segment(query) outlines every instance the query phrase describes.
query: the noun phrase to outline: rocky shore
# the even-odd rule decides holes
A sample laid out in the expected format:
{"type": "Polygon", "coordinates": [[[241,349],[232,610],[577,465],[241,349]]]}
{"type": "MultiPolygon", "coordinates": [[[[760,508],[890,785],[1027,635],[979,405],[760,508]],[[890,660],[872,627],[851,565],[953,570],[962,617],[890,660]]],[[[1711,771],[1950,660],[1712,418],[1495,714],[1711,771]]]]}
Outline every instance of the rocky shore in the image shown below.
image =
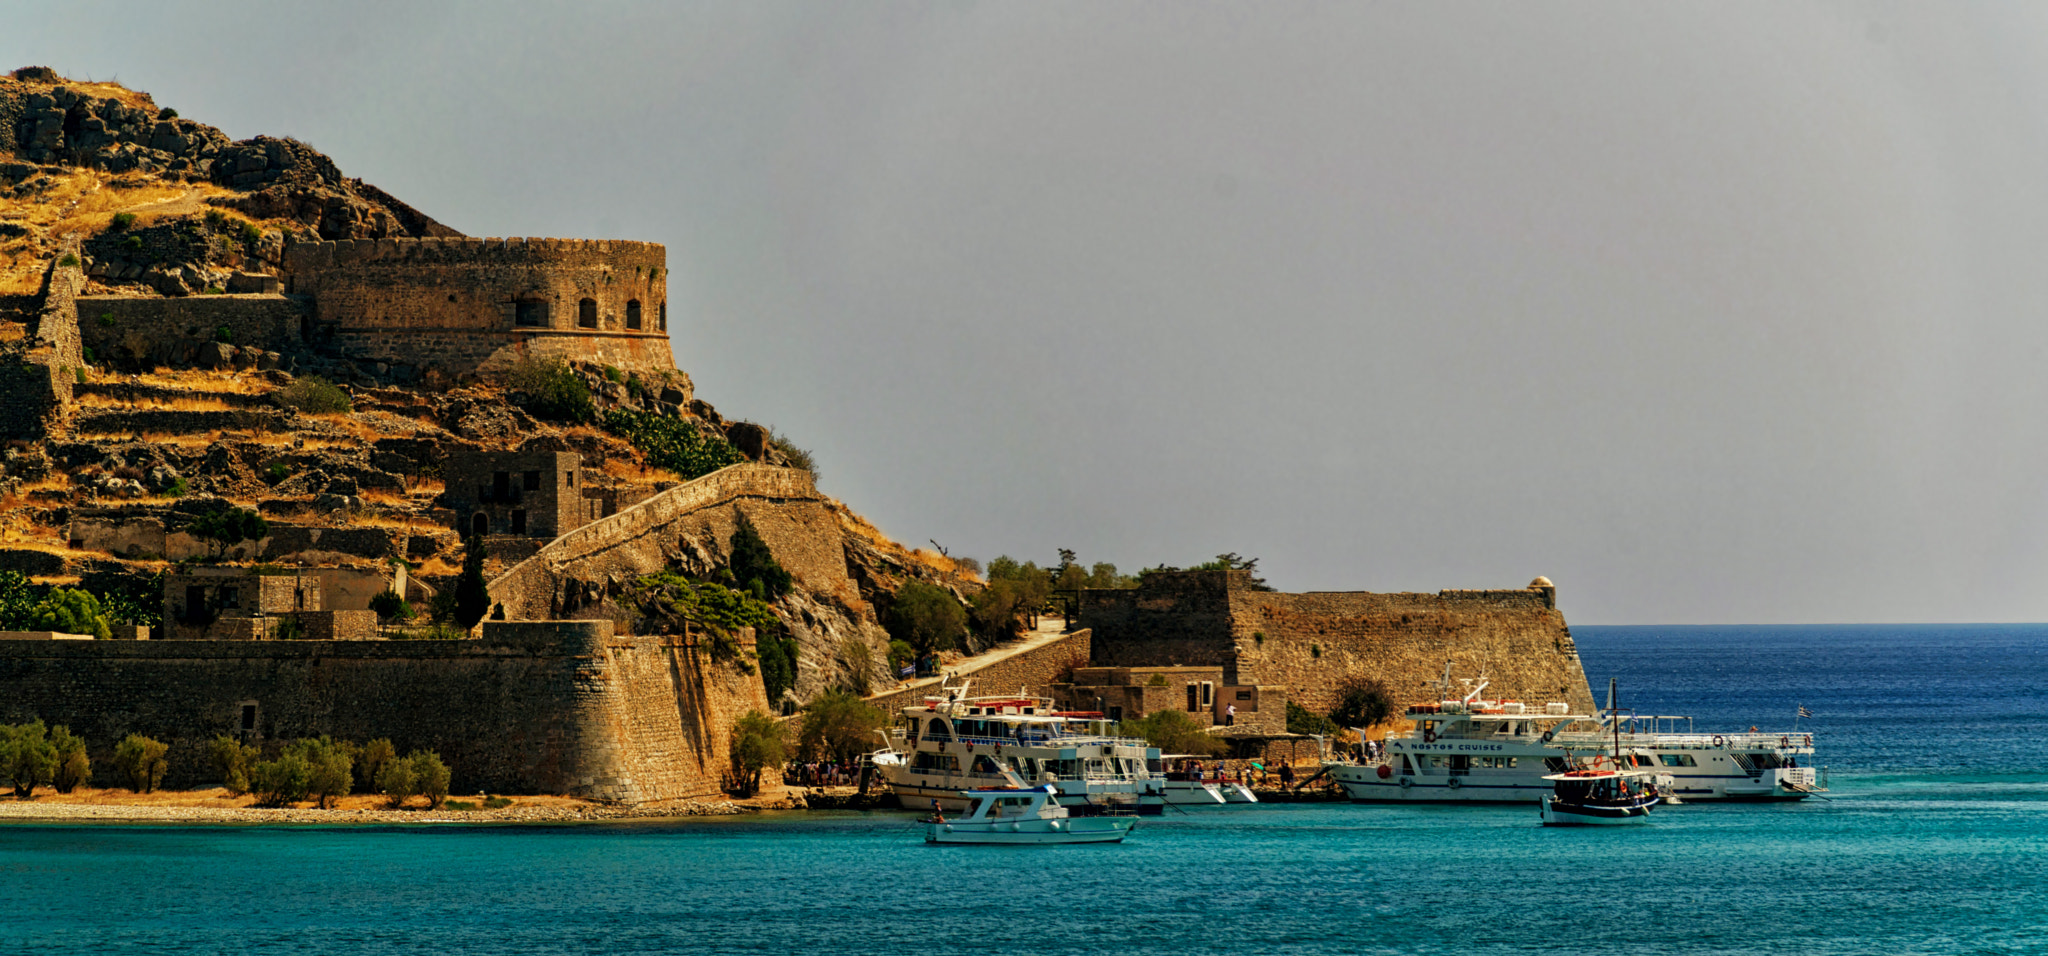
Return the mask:
{"type": "Polygon", "coordinates": [[[803,809],[802,799],[783,798],[745,801],[687,801],[655,806],[623,807],[581,803],[518,804],[496,809],[456,810],[341,808],[334,809],[151,805],[58,802],[48,799],[32,801],[0,801],[0,822],[273,825],[365,825],[563,823],[734,815],[780,809],[803,809]]]}

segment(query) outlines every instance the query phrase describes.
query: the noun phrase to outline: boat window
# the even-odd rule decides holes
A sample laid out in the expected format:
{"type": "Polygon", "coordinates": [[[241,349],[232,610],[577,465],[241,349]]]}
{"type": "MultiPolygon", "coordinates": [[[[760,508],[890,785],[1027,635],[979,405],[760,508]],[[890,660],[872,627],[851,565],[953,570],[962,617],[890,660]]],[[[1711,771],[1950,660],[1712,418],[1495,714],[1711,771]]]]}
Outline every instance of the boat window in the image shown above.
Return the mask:
{"type": "Polygon", "coordinates": [[[1401,773],[1411,775],[1416,773],[1408,755],[1404,754],[1401,757],[1401,773]]]}

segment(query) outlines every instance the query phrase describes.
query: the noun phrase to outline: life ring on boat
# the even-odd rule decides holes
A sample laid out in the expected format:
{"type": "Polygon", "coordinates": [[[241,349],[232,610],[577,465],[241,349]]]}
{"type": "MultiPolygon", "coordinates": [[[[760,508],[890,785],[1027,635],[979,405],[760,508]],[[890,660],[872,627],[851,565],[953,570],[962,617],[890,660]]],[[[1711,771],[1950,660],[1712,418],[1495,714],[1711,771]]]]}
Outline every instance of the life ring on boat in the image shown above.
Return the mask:
{"type": "Polygon", "coordinates": [[[1547,744],[1553,739],[1555,732],[1554,728],[1553,730],[1546,730],[1540,737],[1540,742],[1547,744]]]}
{"type": "Polygon", "coordinates": [[[1724,737],[1720,735],[1715,735],[1712,739],[1713,745],[1718,748],[1725,748],[1726,741],[1724,737]]]}
{"type": "Polygon", "coordinates": [[[1791,744],[1789,736],[1781,736],[1781,747],[1789,747],[1791,744]]]}
{"type": "Polygon", "coordinates": [[[1432,730],[1425,730],[1423,733],[1423,741],[1427,743],[1434,742],[1437,738],[1437,734],[1432,730]]]}
{"type": "Polygon", "coordinates": [[[1380,765],[1377,770],[1377,776],[1381,779],[1386,779],[1392,776],[1391,766],[1386,765],[1380,765]]]}
{"type": "Polygon", "coordinates": [[[1399,787],[1404,790],[1408,789],[1412,786],[1412,782],[1410,778],[1404,776],[1399,781],[1399,787]]]}
{"type": "Polygon", "coordinates": [[[1448,788],[1452,790],[1456,790],[1460,788],[1462,783],[1460,778],[1452,777],[1447,784],[1448,788]]]}
{"type": "Polygon", "coordinates": [[[1608,766],[1612,764],[1607,755],[1603,754],[1597,754],[1588,761],[1588,766],[1593,769],[1599,769],[1604,766],[1608,766]]]}

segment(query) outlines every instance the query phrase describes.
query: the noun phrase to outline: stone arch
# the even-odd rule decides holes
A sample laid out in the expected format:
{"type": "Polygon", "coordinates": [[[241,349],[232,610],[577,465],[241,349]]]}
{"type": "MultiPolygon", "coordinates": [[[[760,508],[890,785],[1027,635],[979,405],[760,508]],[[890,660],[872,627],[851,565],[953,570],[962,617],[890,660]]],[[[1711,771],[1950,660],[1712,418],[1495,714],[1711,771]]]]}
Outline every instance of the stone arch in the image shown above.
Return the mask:
{"type": "Polygon", "coordinates": [[[579,301],[578,308],[578,327],[593,329],[598,328],[598,315],[596,302],[590,298],[584,298],[579,301]]]}
{"type": "Polygon", "coordinates": [[[627,302],[626,315],[626,328],[630,330],[642,330],[642,309],[641,302],[637,299],[632,299],[627,302]]]}

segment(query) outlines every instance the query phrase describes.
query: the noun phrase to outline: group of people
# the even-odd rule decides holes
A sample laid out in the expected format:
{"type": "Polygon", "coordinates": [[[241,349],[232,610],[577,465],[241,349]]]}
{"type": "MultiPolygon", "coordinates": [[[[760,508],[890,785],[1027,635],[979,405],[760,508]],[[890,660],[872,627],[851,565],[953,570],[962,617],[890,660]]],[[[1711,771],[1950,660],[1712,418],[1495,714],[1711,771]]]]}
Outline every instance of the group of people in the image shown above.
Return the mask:
{"type": "Polygon", "coordinates": [[[803,763],[792,763],[785,765],[784,778],[785,785],[805,787],[848,786],[856,785],[856,768],[836,761],[812,761],[803,763]]]}

